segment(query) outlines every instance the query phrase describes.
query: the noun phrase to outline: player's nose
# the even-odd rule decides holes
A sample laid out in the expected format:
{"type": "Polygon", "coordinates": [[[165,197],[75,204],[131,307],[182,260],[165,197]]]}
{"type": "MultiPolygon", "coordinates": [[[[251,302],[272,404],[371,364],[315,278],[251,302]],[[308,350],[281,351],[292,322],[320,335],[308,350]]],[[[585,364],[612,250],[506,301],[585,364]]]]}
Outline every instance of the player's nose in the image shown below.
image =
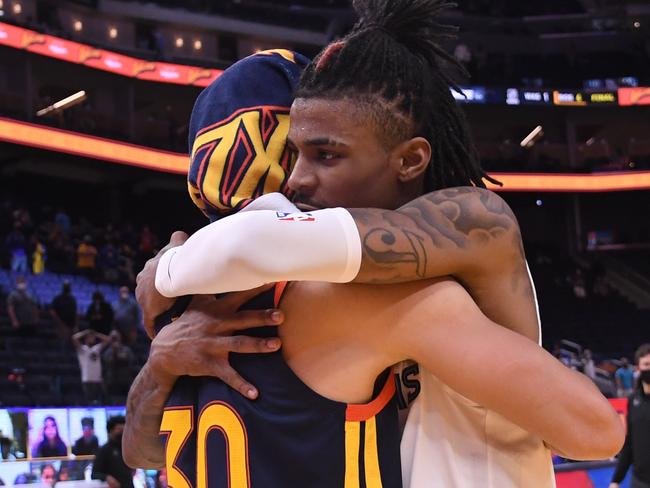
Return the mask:
{"type": "Polygon", "coordinates": [[[313,195],[317,187],[317,177],[309,163],[299,156],[297,159],[291,174],[287,182],[287,184],[290,190],[298,194],[305,196],[309,196],[313,195]]]}

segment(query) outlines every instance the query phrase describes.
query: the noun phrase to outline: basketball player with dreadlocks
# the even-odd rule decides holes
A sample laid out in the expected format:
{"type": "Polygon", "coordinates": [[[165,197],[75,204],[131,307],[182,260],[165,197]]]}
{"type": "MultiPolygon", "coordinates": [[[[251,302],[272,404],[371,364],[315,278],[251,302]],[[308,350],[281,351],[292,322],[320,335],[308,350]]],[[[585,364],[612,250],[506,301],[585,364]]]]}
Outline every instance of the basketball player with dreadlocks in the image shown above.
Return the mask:
{"type": "MultiPolygon", "coordinates": [[[[162,425],[167,434],[167,467],[188,485],[194,471],[199,485],[223,486],[330,486],[400,486],[390,444],[396,437],[389,410],[391,382],[382,377],[382,391],[373,396],[373,385],[387,365],[409,357],[416,360],[433,375],[431,383],[443,383],[478,402],[478,406],[447,391],[448,403],[466,401],[466,409],[454,407],[443,413],[470,424],[465,433],[482,439],[485,448],[487,430],[503,428],[509,441],[524,449],[517,454],[523,466],[541,453],[542,469],[528,474],[505,470],[501,477],[490,474],[480,457],[476,466],[446,464],[450,455],[426,459],[435,473],[410,480],[410,487],[446,483],[451,486],[551,486],[551,465],[545,465],[541,441],[503,418],[500,413],[558,448],[579,456],[605,456],[620,445],[620,424],[605,401],[587,382],[565,369],[532,342],[497,325],[482,315],[463,288],[448,279],[379,287],[294,283],[282,303],[288,319],[282,327],[284,353],[233,357],[240,370],[262,387],[259,401],[250,404],[217,380],[182,378],[174,389],[162,425]],[[482,420],[461,418],[470,409],[483,408],[482,420]],[[599,429],[600,443],[584,442],[599,429]],[[306,309],[311,315],[308,325],[298,319],[306,309]],[[462,356],[468,369],[460,371],[456,360],[462,356]],[[589,405],[565,401],[572,394],[589,405]],[[350,402],[362,402],[375,398],[364,407],[350,402]],[[224,435],[207,435],[216,428],[224,435]],[[475,472],[452,473],[459,468],[475,472]]],[[[471,281],[471,272],[481,275],[485,269],[457,255],[477,250],[517,226],[508,208],[485,191],[459,189],[423,202],[407,204],[398,211],[325,209],[306,214],[251,211],[217,222],[162,256],[156,283],[165,294],[212,293],[248,288],[279,278],[296,280],[397,282],[450,273],[464,282],[487,314],[504,317],[503,324],[536,339],[538,328],[532,290],[516,233],[516,252],[496,255],[520,263],[499,290],[510,299],[531,302],[512,314],[487,301],[493,284],[489,275],[471,281]],[[476,205],[494,218],[476,230],[461,218],[476,205]],[[273,253],[239,237],[251,230],[273,253]],[[534,326],[527,328],[527,311],[532,310],[534,326]],[[203,268],[196,268],[195,258],[202,260],[203,268]],[[231,266],[235,255],[241,266],[231,266]]],[[[380,1],[352,33],[340,44],[329,48],[304,74],[292,112],[291,140],[300,153],[289,185],[298,192],[304,210],[336,205],[396,208],[427,190],[463,183],[482,184],[480,169],[474,181],[469,171],[456,168],[448,173],[426,169],[448,150],[435,134],[445,131],[426,110],[416,117],[419,98],[378,85],[361,93],[347,75],[348,87],[329,82],[327,73],[356,42],[397,43],[400,35],[417,37],[417,21],[436,12],[437,2],[395,1],[387,5],[400,15],[391,16],[380,1]],[[400,113],[393,134],[375,134],[403,102],[409,109],[400,113]],[[376,142],[395,137],[387,147],[376,142]],[[411,130],[399,133],[398,126],[408,125],[411,130]]],[[[410,91],[423,90],[416,77],[395,60],[410,50],[397,50],[392,69],[410,91]]],[[[465,139],[462,122],[449,132],[452,147],[465,139]]],[[[226,313],[241,302],[223,299],[220,311],[226,313]]],[[[471,456],[472,443],[465,443],[458,454],[471,456]]],[[[436,108],[453,116],[453,102],[436,108]]],[[[433,419],[420,418],[419,430],[428,435],[425,424],[433,419]]],[[[498,457],[499,446],[491,446],[489,456],[498,457]]],[[[433,393],[422,384],[422,398],[433,393]]]]}

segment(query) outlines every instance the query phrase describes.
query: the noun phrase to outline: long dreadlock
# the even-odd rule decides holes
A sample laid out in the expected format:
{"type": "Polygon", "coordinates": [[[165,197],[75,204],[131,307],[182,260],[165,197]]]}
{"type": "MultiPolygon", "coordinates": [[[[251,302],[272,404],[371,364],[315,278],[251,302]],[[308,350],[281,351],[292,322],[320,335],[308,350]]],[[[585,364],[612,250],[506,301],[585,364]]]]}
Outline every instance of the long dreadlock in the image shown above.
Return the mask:
{"type": "Polygon", "coordinates": [[[455,37],[456,27],[441,24],[436,20],[440,12],[456,5],[443,0],[353,0],[353,6],[361,19],[346,37],[327,46],[304,71],[296,92],[296,98],[350,99],[363,104],[363,109],[382,132],[383,139],[389,148],[413,136],[425,137],[432,146],[432,160],[427,169],[424,191],[430,191],[448,187],[470,185],[485,187],[483,179],[499,184],[481,169],[477,152],[472,142],[465,117],[452,95],[450,88],[460,92],[459,88],[445,69],[444,64],[450,65],[466,75],[464,68],[439,45],[442,40],[455,37]]]}

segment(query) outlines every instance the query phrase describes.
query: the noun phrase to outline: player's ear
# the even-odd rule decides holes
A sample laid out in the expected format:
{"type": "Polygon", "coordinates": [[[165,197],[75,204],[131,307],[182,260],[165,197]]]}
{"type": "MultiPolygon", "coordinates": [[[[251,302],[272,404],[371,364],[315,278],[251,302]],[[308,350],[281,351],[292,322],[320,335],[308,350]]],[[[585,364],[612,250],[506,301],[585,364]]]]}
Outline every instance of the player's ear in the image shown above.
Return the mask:
{"type": "Polygon", "coordinates": [[[403,184],[414,180],[421,176],[426,170],[430,162],[432,151],[430,143],[424,137],[414,137],[398,145],[393,151],[392,157],[398,164],[398,178],[403,184]]]}

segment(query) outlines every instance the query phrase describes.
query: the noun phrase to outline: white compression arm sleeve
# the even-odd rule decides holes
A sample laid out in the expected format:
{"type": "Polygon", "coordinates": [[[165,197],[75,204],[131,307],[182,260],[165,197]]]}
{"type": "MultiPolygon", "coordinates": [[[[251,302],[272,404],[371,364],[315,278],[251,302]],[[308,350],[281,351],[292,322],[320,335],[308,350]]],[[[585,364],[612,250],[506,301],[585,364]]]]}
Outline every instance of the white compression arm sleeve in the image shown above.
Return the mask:
{"type": "Polygon", "coordinates": [[[265,210],[241,212],[208,225],[191,236],[183,245],[168,250],[159,261],[155,282],[156,288],[163,296],[170,297],[197,294],[210,294],[251,289],[270,282],[289,281],[318,281],[344,283],[352,281],[359,272],[361,261],[361,241],[355,222],[347,209],[335,208],[306,213],[288,213],[265,210]]]}

